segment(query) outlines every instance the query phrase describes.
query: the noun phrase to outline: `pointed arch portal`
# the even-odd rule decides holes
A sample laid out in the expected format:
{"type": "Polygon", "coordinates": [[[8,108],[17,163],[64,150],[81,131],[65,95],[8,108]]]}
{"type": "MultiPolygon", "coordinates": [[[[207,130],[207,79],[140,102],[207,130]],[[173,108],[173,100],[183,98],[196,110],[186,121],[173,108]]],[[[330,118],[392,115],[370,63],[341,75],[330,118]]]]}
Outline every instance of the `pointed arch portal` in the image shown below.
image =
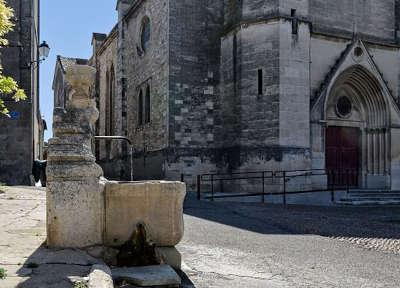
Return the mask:
{"type": "Polygon", "coordinates": [[[386,188],[388,184],[387,177],[390,173],[390,116],[389,105],[381,85],[374,75],[361,65],[354,65],[343,71],[336,79],[327,95],[324,108],[326,125],[325,142],[325,157],[327,170],[335,172],[329,179],[330,184],[336,183],[340,185],[349,184],[353,186],[373,186],[377,188],[386,188]]]}

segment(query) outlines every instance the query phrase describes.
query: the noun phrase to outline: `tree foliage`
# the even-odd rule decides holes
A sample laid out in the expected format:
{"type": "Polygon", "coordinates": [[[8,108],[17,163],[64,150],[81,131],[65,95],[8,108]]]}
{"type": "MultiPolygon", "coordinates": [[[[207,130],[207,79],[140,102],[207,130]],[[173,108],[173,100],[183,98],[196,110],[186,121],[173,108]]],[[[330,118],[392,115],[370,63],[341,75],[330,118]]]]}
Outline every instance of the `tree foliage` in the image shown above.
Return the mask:
{"type": "MultiPolygon", "coordinates": [[[[26,95],[24,90],[20,89],[16,81],[12,78],[8,76],[3,75],[3,70],[0,64],[0,94],[4,96],[5,95],[10,95],[13,100],[17,102],[26,99],[26,95]]],[[[15,24],[11,21],[14,15],[13,9],[7,6],[5,0],[0,0],[0,45],[4,46],[8,45],[8,40],[4,37],[13,29],[15,24]]],[[[4,100],[0,95],[0,114],[8,115],[9,112],[5,104],[4,100]]]]}

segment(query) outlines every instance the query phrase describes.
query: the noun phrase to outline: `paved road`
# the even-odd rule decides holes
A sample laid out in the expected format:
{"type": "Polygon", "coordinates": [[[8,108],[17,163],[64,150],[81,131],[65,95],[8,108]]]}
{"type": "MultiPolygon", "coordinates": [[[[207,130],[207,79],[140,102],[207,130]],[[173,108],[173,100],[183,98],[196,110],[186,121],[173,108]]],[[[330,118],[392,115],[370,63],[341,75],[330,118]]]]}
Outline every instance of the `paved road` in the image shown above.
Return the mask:
{"type": "Polygon", "coordinates": [[[399,253],[400,225],[400,208],[340,208],[296,207],[285,208],[277,206],[264,206],[260,204],[251,204],[198,202],[190,197],[186,202],[185,213],[185,236],[178,249],[182,252],[186,266],[185,272],[189,275],[194,287],[342,287],[400,287],[400,257],[399,253]]]}

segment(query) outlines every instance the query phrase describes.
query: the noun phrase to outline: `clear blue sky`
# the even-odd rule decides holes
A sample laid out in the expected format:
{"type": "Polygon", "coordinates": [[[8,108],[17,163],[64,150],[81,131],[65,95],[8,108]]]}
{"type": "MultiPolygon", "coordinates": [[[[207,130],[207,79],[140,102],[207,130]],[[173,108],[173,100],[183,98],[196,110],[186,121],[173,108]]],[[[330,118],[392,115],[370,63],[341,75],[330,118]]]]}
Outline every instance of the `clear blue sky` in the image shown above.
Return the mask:
{"type": "Polygon", "coordinates": [[[52,121],[53,99],[52,83],[57,54],[68,57],[89,58],[92,50],[91,43],[91,37],[93,32],[108,33],[116,23],[117,19],[117,15],[115,10],[116,4],[116,0],[69,0],[65,1],[51,0],[41,0],[41,40],[47,41],[51,48],[50,56],[46,61],[41,64],[40,71],[40,103],[41,113],[44,117],[48,125],[48,130],[45,135],[46,140],[52,136],[52,130],[51,125],[52,121]]]}

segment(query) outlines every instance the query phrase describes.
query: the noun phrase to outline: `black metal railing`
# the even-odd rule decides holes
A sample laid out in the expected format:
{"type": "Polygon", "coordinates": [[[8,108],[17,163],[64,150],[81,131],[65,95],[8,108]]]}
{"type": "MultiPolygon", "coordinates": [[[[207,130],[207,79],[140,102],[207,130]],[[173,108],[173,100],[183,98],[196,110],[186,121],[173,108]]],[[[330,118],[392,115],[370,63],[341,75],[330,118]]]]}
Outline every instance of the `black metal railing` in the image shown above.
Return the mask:
{"type": "Polygon", "coordinates": [[[265,171],[237,172],[222,174],[205,174],[197,176],[196,186],[198,199],[208,199],[213,201],[219,198],[225,198],[248,197],[261,196],[261,200],[264,204],[267,196],[282,196],[283,204],[287,205],[287,199],[288,195],[314,193],[331,193],[331,202],[335,202],[335,193],[340,190],[349,193],[351,189],[358,186],[358,170],[347,169],[345,170],[339,170],[314,169],[312,170],[265,171]],[[257,191],[249,191],[242,186],[238,181],[247,181],[247,186],[258,186],[257,191]],[[300,178],[300,180],[294,183],[290,187],[290,183],[300,178]],[[235,187],[238,191],[233,191],[231,187],[235,187]],[[313,178],[319,178],[318,181],[314,181],[313,178]],[[321,187],[315,188],[311,188],[318,185],[321,187]],[[209,186],[209,189],[204,189],[205,186],[209,186]],[[303,189],[298,189],[302,186],[306,187],[303,189]],[[227,185],[230,188],[226,189],[227,185]]]}

